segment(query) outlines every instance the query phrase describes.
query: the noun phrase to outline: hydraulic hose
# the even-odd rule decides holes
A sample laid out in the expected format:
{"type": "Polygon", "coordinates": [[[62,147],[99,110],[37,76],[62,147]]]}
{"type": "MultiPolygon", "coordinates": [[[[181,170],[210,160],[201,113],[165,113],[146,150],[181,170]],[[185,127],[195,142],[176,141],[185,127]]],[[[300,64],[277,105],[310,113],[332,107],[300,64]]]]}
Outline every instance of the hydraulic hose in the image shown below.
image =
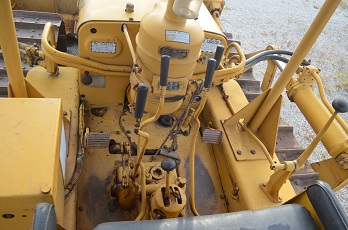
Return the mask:
{"type": "Polygon", "coordinates": [[[80,137],[79,146],[79,150],[77,154],[75,165],[75,167],[73,175],[68,184],[65,188],[65,199],[69,198],[69,197],[72,193],[73,189],[77,183],[82,170],[82,166],[84,161],[84,157],[83,138],[83,134],[85,127],[84,117],[84,113],[86,102],[87,101],[83,100],[79,108],[79,139],[80,137]]]}
{"type": "Polygon", "coordinates": [[[293,52],[284,50],[267,50],[269,51],[265,51],[258,54],[246,60],[246,65],[250,64],[250,63],[255,61],[255,60],[260,58],[261,57],[273,54],[279,55],[282,54],[292,56],[293,54],[293,52]]]}
{"type": "MultiPolygon", "coordinates": [[[[281,61],[285,63],[288,63],[289,61],[289,59],[279,56],[275,55],[274,55],[264,55],[266,56],[261,56],[256,59],[255,59],[247,64],[244,69],[243,72],[245,72],[250,69],[257,64],[262,61],[269,60],[276,60],[281,61]]],[[[247,61],[251,59],[251,58],[247,60],[247,61]]]]}

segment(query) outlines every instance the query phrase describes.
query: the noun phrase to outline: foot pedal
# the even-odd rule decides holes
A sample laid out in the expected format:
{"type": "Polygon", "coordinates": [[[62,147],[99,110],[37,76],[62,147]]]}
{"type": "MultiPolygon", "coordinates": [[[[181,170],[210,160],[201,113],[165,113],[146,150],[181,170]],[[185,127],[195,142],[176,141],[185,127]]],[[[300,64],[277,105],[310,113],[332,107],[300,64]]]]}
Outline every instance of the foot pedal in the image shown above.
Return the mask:
{"type": "Polygon", "coordinates": [[[109,147],[110,135],[105,133],[87,133],[86,132],[85,137],[86,148],[99,149],[107,148],[109,147]]]}
{"type": "Polygon", "coordinates": [[[221,144],[224,136],[224,132],[220,130],[214,129],[210,129],[208,128],[203,131],[202,137],[202,141],[203,143],[216,144],[221,144]]]}

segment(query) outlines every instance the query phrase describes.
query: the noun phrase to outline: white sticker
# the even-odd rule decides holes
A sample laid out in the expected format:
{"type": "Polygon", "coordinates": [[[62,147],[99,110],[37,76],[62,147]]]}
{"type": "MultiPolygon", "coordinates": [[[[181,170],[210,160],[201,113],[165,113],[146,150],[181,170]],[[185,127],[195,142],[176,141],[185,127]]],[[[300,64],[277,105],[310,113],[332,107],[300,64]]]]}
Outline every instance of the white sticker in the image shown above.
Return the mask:
{"type": "Polygon", "coordinates": [[[92,80],[92,83],[89,85],[87,86],[94,87],[101,87],[99,88],[105,87],[105,85],[106,81],[104,76],[91,76],[92,80]]]}
{"type": "Polygon", "coordinates": [[[204,52],[215,53],[216,51],[216,47],[221,44],[222,44],[222,41],[217,39],[214,39],[204,38],[204,40],[202,44],[201,51],[204,52]]]}
{"type": "Polygon", "coordinates": [[[166,30],[166,41],[173,42],[177,42],[181,43],[190,44],[190,34],[187,32],[178,31],[172,30],[166,30]]]}
{"type": "Polygon", "coordinates": [[[67,151],[66,144],[66,140],[64,130],[64,123],[62,120],[61,140],[60,143],[60,160],[62,171],[63,176],[63,180],[65,181],[65,177],[66,163],[67,151]]]}
{"type": "Polygon", "coordinates": [[[108,42],[92,42],[91,45],[91,50],[92,52],[101,53],[116,53],[116,43],[108,42]]]}

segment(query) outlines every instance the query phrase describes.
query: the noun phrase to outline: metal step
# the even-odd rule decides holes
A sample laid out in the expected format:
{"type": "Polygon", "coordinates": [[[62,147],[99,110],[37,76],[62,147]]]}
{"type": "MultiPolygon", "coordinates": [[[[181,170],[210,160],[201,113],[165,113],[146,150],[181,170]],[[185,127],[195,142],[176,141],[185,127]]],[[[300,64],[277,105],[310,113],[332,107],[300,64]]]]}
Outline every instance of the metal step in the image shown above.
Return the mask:
{"type": "MultiPolygon", "coordinates": [[[[38,12],[17,10],[13,10],[14,19],[16,31],[18,42],[27,43],[25,44],[31,45],[35,43],[40,47],[41,45],[41,37],[44,27],[47,22],[51,22],[54,26],[55,34],[57,45],[57,49],[61,51],[66,51],[66,37],[65,30],[62,18],[59,14],[51,13],[38,12]]],[[[4,59],[0,48],[0,97],[7,97],[7,89],[8,81],[4,59]]],[[[23,59],[22,61],[22,66],[24,77],[31,68],[23,59]]]]}

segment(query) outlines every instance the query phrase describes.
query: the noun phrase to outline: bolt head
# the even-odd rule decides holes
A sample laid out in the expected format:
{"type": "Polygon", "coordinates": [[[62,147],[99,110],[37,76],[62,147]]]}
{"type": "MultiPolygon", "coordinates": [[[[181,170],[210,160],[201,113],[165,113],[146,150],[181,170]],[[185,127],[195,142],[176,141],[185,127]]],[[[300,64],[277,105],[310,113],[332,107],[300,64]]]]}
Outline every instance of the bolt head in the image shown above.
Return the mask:
{"type": "Polygon", "coordinates": [[[48,194],[51,190],[51,186],[47,184],[42,184],[44,185],[41,185],[40,189],[43,194],[48,194]]]}

